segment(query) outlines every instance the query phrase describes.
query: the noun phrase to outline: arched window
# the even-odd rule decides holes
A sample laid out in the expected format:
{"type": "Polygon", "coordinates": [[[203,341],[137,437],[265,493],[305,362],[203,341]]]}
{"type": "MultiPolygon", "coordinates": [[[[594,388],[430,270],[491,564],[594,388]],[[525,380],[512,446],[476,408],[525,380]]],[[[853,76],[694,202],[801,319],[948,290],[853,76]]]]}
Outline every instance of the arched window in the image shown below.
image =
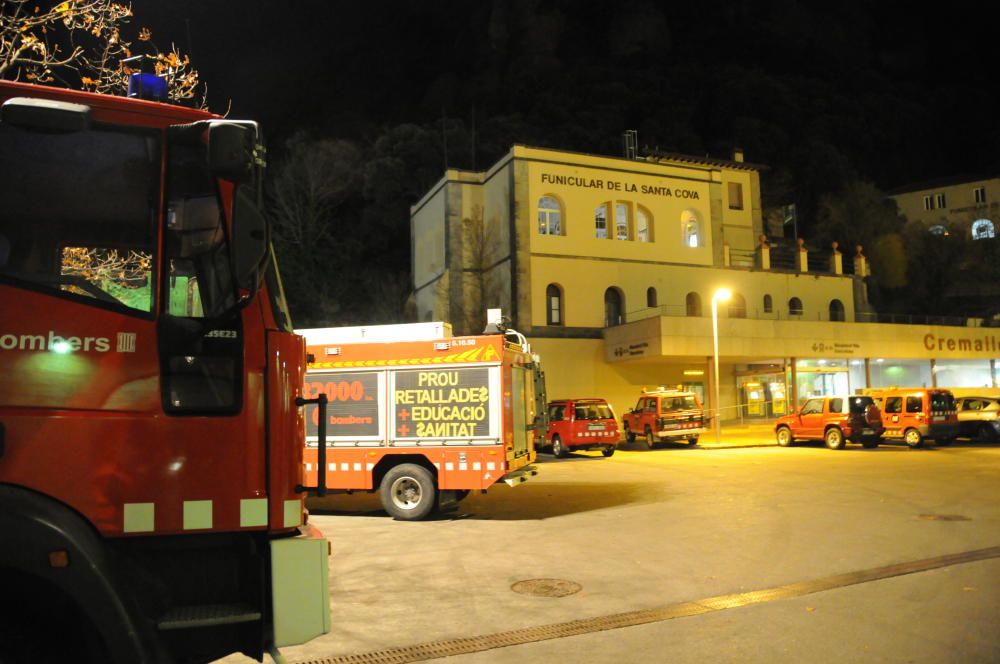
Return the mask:
{"type": "Polygon", "coordinates": [[[616,235],[614,236],[619,240],[627,240],[631,239],[629,205],[630,204],[619,202],[615,204],[616,235]]]}
{"type": "Polygon", "coordinates": [[[561,206],[557,199],[551,196],[543,196],[539,199],[538,206],[538,233],[544,235],[563,235],[561,221],[562,213],[561,206]]]}
{"type": "Polygon", "coordinates": [[[833,299],[829,305],[829,321],[845,321],[845,311],[843,303],[838,299],[833,299]]]}
{"type": "Polygon", "coordinates": [[[563,300],[561,287],[555,284],[549,284],[546,289],[546,320],[548,325],[563,325],[564,318],[563,315],[563,300]]]}
{"type": "Polygon", "coordinates": [[[681,214],[682,235],[682,239],[684,247],[695,248],[700,247],[704,244],[701,232],[701,222],[696,212],[692,210],[686,210],[681,214]]]}
{"type": "Polygon", "coordinates": [[[701,299],[698,293],[694,292],[689,292],[686,297],[686,315],[690,317],[702,317],[702,310],[701,299]]]}
{"type": "Polygon", "coordinates": [[[729,301],[728,312],[729,318],[746,318],[746,303],[745,298],[741,295],[733,293],[729,301]]]}
{"type": "Polygon", "coordinates": [[[640,242],[653,242],[652,216],[648,210],[641,206],[636,206],[636,240],[640,242]]]}
{"type": "Polygon", "coordinates": [[[647,298],[647,308],[654,308],[658,306],[657,297],[657,290],[653,287],[649,287],[646,292],[647,298]]]}
{"type": "Polygon", "coordinates": [[[789,315],[797,316],[801,316],[803,313],[803,307],[802,303],[800,299],[796,297],[792,297],[788,303],[788,309],[789,315]]]}
{"type": "Polygon", "coordinates": [[[986,219],[979,219],[972,224],[971,231],[973,240],[991,239],[996,237],[996,230],[993,221],[986,219]]]}
{"type": "Polygon", "coordinates": [[[595,210],[595,237],[599,239],[606,239],[609,237],[608,232],[608,225],[607,221],[608,211],[608,204],[605,203],[599,206],[595,210]]]}
{"type": "Polygon", "coordinates": [[[772,297],[768,294],[763,295],[763,311],[766,313],[772,313],[773,309],[773,304],[772,297]]]}
{"type": "Polygon", "coordinates": [[[940,236],[944,236],[948,235],[947,229],[944,225],[938,224],[931,226],[928,230],[928,232],[933,235],[940,236]]]}
{"type": "Polygon", "coordinates": [[[624,299],[620,290],[614,287],[611,287],[606,290],[604,297],[605,309],[605,326],[610,327],[623,324],[625,322],[624,305],[624,299]]]}

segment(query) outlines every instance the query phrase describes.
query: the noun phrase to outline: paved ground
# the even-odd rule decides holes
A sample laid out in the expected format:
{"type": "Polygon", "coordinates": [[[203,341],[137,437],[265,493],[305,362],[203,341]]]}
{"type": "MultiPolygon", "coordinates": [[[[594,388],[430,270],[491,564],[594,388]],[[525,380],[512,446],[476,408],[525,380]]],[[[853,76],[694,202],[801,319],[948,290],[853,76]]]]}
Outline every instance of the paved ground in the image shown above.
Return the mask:
{"type": "Polygon", "coordinates": [[[1000,662],[1000,580],[1000,447],[968,444],[914,451],[898,445],[830,451],[817,444],[778,449],[768,426],[744,431],[726,430],[725,445],[754,447],[715,449],[709,439],[696,448],[670,446],[650,451],[626,444],[611,458],[580,452],[560,461],[540,454],[539,476],[516,488],[500,487],[468,497],[457,514],[420,523],[393,522],[382,513],[374,495],[335,496],[315,505],[313,519],[333,543],[331,582],[333,632],[307,645],[283,650],[289,661],[414,661],[373,657],[349,660],[345,656],[587,620],[582,634],[566,637],[531,642],[445,658],[457,662],[778,662],[1000,662]],[[560,579],[580,585],[580,591],[564,597],[542,597],[512,592],[514,583],[533,579],[560,579]],[[662,610],[660,618],[646,624],[594,631],[608,615],[662,610]],[[739,597],[746,605],[721,609],[709,598],[788,587],[806,589],[802,594],[775,592],[739,597]],[[980,559],[965,563],[937,557],[986,550],[980,559]],[[790,584],[839,578],[823,591],[790,584]],[[930,560],[927,570],[899,575],[911,561],[930,560]],[[899,565],[860,582],[852,573],[899,565]],[[669,617],[677,607],[694,607],[696,615],[669,617]]]}

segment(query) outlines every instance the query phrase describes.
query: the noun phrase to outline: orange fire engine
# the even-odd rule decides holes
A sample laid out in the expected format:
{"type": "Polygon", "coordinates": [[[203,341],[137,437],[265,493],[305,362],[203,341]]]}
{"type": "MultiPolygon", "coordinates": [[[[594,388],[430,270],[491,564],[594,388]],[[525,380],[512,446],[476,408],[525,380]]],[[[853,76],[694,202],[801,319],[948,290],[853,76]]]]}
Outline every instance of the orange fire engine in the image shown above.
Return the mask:
{"type": "Polygon", "coordinates": [[[299,400],[305,367],[304,342],[291,328],[264,220],[257,204],[264,155],[256,125],[156,102],[0,82],[0,550],[0,661],[204,662],[238,651],[260,660],[281,645],[302,642],[329,629],[328,542],[306,524],[301,477],[303,420],[299,400]]]}
{"type": "MultiPolygon", "coordinates": [[[[449,510],[472,490],[485,490],[500,480],[515,486],[534,474],[534,436],[537,429],[544,435],[545,403],[544,380],[538,356],[532,354],[524,337],[514,332],[478,336],[429,338],[420,340],[358,343],[340,343],[337,328],[299,331],[306,337],[310,359],[304,390],[305,398],[325,397],[328,408],[324,418],[318,405],[306,407],[307,445],[304,457],[307,482],[328,490],[378,490],[384,509],[400,520],[420,520],[436,509],[449,510]]],[[[410,331],[431,324],[368,327],[385,337],[405,338],[410,331]]]]}

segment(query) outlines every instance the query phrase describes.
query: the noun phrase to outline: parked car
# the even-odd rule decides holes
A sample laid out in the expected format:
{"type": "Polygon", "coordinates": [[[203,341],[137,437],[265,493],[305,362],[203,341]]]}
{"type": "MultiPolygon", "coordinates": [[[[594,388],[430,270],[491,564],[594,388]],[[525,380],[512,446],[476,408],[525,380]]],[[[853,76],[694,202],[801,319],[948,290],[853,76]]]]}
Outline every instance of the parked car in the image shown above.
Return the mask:
{"type": "Polygon", "coordinates": [[[1000,398],[994,397],[965,396],[957,399],[957,415],[959,426],[959,436],[989,442],[1000,442],[1000,398]]]}
{"type": "Polygon", "coordinates": [[[959,433],[959,427],[955,400],[953,395],[948,389],[934,388],[891,388],[874,394],[882,412],[885,439],[901,439],[911,448],[921,447],[925,439],[932,439],[939,445],[949,445],[959,433]]]}
{"type": "Polygon", "coordinates": [[[699,437],[707,428],[701,401],[694,392],[661,388],[653,390],[644,390],[638,400],[636,407],[626,412],[623,417],[623,431],[628,442],[634,442],[638,435],[642,435],[647,448],[652,449],[658,441],[686,441],[691,445],[697,444],[699,437]]]}
{"type": "Polygon", "coordinates": [[[545,438],[545,446],[550,447],[553,455],[557,457],[563,457],[570,451],[575,449],[590,450],[599,448],[606,457],[612,456],[620,439],[620,435],[615,415],[606,400],[599,398],[558,399],[548,403],[549,426],[545,438]]]}
{"type": "Polygon", "coordinates": [[[871,396],[827,396],[807,399],[795,413],[781,417],[776,421],[775,432],[777,443],[782,446],[788,446],[799,440],[823,440],[829,449],[843,449],[847,442],[858,443],[867,448],[876,448],[883,433],[883,425],[880,410],[871,396]]]}

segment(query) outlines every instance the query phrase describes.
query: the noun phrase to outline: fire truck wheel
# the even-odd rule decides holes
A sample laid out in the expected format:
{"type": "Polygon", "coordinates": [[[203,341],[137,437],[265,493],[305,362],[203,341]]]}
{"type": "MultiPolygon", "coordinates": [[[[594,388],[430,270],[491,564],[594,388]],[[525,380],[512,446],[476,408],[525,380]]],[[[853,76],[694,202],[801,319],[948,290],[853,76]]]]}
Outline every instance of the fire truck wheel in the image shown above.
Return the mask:
{"type": "Polygon", "coordinates": [[[567,449],[561,440],[560,436],[554,435],[552,439],[552,453],[554,457],[562,458],[567,455],[567,449]]]}
{"type": "Polygon", "coordinates": [[[617,448],[613,445],[609,445],[602,449],[603,456],[607,457],[611,457],[615,452],[617,448]]]}
{"type": "Polygon", "coordinates": [[[380,499],[385,510],[396,520],[421,520],[429,514],[436,504],[437,493],[434,479],[430,471],[418,464],[402,464],[389,470],[384,477],[380,485],[380,499]]]}
{"type": "Polygon", "coordinates": [[[698,444],[699,439],[697,435],[688,439],[688,442],[690,446],[694,446],[698,444]]]}
{"type": "Polygon", "coordinates": [[[911,428],[905,431],[903,439],[909,448],[919,448],[923,443],[923,436],[917,429],[911,428]]]}
{"type": "Polygon", "coordinates": [[[625,438],[628,443],[634,443],[636,439],[635,433],[630,430],[627,424],[624,427],[625,438]]]}
{"type": "Polygon", "coordinates": [[[655,436],[649,427],[646,427],[645,432],[645,444],[646,448],[652,450],[655,446],[656,442],[656,438],[655,436]]]}
{"type": "Polygon", "coordinates": [[[838,427],[831,427],[826,432],[824,438],[827,448],[838,450],[844,448],[845,444],[845,441],[843,433],[838,427]]]}

